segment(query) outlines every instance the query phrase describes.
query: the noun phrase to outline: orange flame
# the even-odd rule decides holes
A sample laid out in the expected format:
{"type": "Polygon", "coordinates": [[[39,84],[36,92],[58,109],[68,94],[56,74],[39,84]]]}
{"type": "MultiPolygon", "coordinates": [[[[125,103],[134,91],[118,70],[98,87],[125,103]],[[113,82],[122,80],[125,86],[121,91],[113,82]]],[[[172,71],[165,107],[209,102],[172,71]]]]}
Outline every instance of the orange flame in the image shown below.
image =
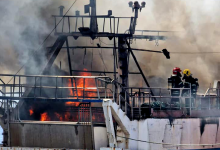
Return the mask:
{"type": "Polygon", "coordinates": [[[71,116],[69,112],[66,112],[64,116],[65,116],[65,121],[69,121],[70,120],[70,116],[71,116]]]}
{"type": "Polygon", "coordinates": [[[41,114],[41,119],[39,120],[44,121],[50,121],[50,117],[48,115],[46,111],[45,113],[41,114]]]}
{"type": "Polygon", "coordinates": [[[68,106],[77,106],[81,103],[79,102],[66,102],[65,105],[68,106]]]}
{"type": "Polygon", "coordinates": [[[60,116],[60,114],[55,112],[56,117],[60,120],[58,121],[63,121],[63,118],[61,114],[60,116]]]}
{"type": "MultiPolygon", "coordinates": [[[[69,89],[69,95],[72,96],[77,97],[77,94],[79,98],[82,98],[83,96],[83,95],[89,99],[91,98],[89,97],[95,97],[96,95],[96,90],[84,89],[85,90],[81,89],[84,87],[86,88],[91,87],[95,87],[95,83],[94,79],[90,79],[78,78],[76,84],[78,84],[74,86],[78,86],[77,87],[77,93],[75,89],[69,89]]],[[[77,102],[66,102],[66,105],[69,106],[77,106],[81,103],[77,102]]],[[[86,72],[82,72],[81,74],[80,72],[80,76],[91,76],[91,73],[86,72]]],[[[68,87],[72,87],[72,80],[70,78],[68,81],[68,87]]],[[[87,71],[87,69],[82,69],[85,71],[87,71]]],[[[74,85],[74,82],[73,84],[74,85]]]]}
{"type": "Polygon", "coordinates": [[[34,113],[33,109],[31,108],[29,111],[30,116],[32,116],[34,113]]]}

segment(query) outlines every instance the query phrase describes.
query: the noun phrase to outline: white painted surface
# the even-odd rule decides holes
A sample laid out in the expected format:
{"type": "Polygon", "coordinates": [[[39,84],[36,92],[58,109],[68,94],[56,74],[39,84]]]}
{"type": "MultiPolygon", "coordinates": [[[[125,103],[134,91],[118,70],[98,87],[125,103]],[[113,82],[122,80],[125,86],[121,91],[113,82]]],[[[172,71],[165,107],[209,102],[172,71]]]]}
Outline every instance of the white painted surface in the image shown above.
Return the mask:
{"type": "MultiPolygon", "coordinates": [[[[216,143],[217,133],[217,124],[207,124],[206,126],[205,124],[204,133],[202,135],[201,139],[200,144],[214,144],[216,143]]],[[[204,148],[211,148],[214,146],[204,146],[204,148]]]]}
{"type": "MultiPolygon", "coordinates": [[[[139,132],[138,139],[140,140],[144,140],[148,141],[151,139],[149,139],[148,124],[148,120],[142,120],[140,121],[139,122],[139,132]]],[[[145,142],[138,142],[138,149],[141,150],[150,150],[150,144],[145,142]]]]}
{"type": "Polygon", "coordinates": [[[105,119],[107,134],[110,148],[111,147],[118,147],[117,144],[116,137],[113,124],[113,117],[114,115],[115,117],[114,112],[111,107],[112,107],[112,100],[106,99],[103,102],[103,108],[105,119]],[[113,114],[111,113],[113,112],[113,114]]]}
{"type": "Polygon", "coordinates": [[[94,127],[94,136],[95,146],[95,150],[100,150],[101,147],[107,147],[108,145],[108,141],[107,136],[106,127],[94,127]]]}
{"type": "MultiPolygon", "coordinates": [[[[200,135],[201,137],[200,128],[200,119],[176,119],[179,120],[180,125],[182,122],[183,128],[181,138],[181,144],[199,144],[200,142],[200,135]]],[[[191,149],[189,148],[193,149],[198,148],[198,146],[181,146],[182,149],[191,149]]]]}
{"type": "MultiPolygon", "coordinates": [[[[175,124],[177,125],[166,125],[164,134],[163,143],[171,143],[175,145],[176,144],[180,144],[181,142],[181,137],[182,129],[183,129],[182,125],[181,125],[175,124]]],[[[178,150],[178,146],[167,145],[163,145],[163,148],[175,149],[176,147],[178,150]]]]}
{"type": "MultiPolygon", "coordinates": [[[[220,129],[217,130],[217,124],[206,124],[204,128],[204,132],[201,138],[201,118],[195,118],[175,119],[172,123],[173,126],[170,125],[169,119],[155,119],[151,118],[139,121],[130,121],[124,113],[118,106],[116,103],[113,103],[111,109],[112,107],[112,114],[116,117],[120,124],[121,130],[124,132],[117,135],[125,135],[125,131],[129,133],[129,138],[140,140],[148,142],[139,142],[134,140],[128,140],[129,144],[129,150],[158,150],[181,149],[197,149],[216,148],[220,148],[220,145],[210,146],[202,146],[198,144],[213,144],[220,143],[220,129]],[[164,145],[161,143],[166,143],[177,144],[175,145],[164,145]],[[152,142],[158,143],[160,144],[147,143],[152,142]],[[185,145],[177,145],[179,144],[187,144],[185,145]]],[[[121,140],[123,143],[118,144],[120,148],[125,148],[125,140],[121,140]]],[[[119,140],[120,138],[116,139],[119,140]]]]}
{"type": "MultiPolygon", "coordinates": [[[[216,139],[216,143],[220,143],[220,128],[218,126],[218,129],[216,139]]],[[[218,148],[220,145],[216,146],[213,147],[218,148]]],[[[220,118],[219,120],[219,126],[220,124],[220,118]]]]}

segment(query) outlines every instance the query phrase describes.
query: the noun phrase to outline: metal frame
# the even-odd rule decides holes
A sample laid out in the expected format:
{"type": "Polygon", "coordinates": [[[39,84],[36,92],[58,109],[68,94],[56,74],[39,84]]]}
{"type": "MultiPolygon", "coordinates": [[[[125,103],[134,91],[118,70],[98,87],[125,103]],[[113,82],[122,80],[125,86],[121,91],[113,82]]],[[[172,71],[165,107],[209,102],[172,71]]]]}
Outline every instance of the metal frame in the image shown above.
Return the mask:
{"type": "Polygon", "coordinates": [[[35,76],[29,75],[16,75],[0,74],[0,78],[2,76],[13,77],[13,83],[5,84],[0,84],[0,88],[5,89],[9,89],[9,91],[6,91],[3,96],[1,94],[0,99],[19,100],[38,100],[59,101],[69,101],[92,102],[90,101],[97,102],[102,102],[101,98],[108,98],[106,93],[110,93],[107,95],[112,95],[113,91],[108,87],[107,87],[111,80],[109,77],[103,76],[55,76],[39,75],[35,76]],[[52,86],[43,85],[42,80],[47,80],[50,79],[54,80],[55,84],[56,85],[52,86]],[[50,97],[46,97],[42,96],[42,91],[44,90],[53,90],[55,91],[51,93],[50,97]],[[94,80],[94,86],[92,87],[85,87],[86,78],[87,79],[94,80]],[[67,83],[68,81],[69,80],[74,81],[75,86],[72,85],[71,87],[67,86],[68,85],[64,86],[64,79],[67,83]],[[62,92],[68,92],[66,91],[70,90],[74,91],[72,96],[68,95],[63,96],[62,92]],[[79,79],[83,80],[83,87],[79,87],[76,80],[80,80],[79,79]],[[91,92],[95,94],[94,98],[90,96],[88,98],[85,94],[89,92],[91,92]],[[84,93],[82,97],[78,93],[78,92],[80,90],[84,93]],[[24,94],[27,89],[31,89],[30,90],[29,94],[24,94]],[[63,86],[58,86],[58,80],[62,82],[61,85],[63,86]],[[21,79],[23,80],[27,80],[26,83],[21,83],[21,79]],[[16,78],[19,78],[19,83],[16,83],[16,78]],[[58,92],[61,92],[61,96],[58,95],[58,92]],[[105,86],[99,86],[100,83],[105,86]],[[30,82],[33,81],[34,79],[34,82],[30,82]]]}
{"type": "MultiPolygon", "coordinates": [[[[13,83],[6,84],[1,79],[0,89],[4,89],[6,90],[3,95],[0,96],[0,99],[5,100],[6,104],[2,101],[2,106],[8,114],[9,109],[14,109],[12,117],[11,115],[12,120],[16,120],[20,121],[19,114],[19,107],[16,107],[17,103],[16,101],[24,100],[24,101],[28,100],[47,101],[54,102],[61,101],[65,102],[67,101],[87,103],[96,102],[98,103],[103,102],[103,99],[111,99],[119,105],[130,119],[135,119],[135,110],[138,110],[139,118],[141,118],[141,108],[145,108],[140,106],[147,101],[149,103],[149,107],[145,107],[151,109],[152,109],[151,104],[156,101],[166,101],[170,103],[172,98],[178,98],[180,105],[178,108],[170,105],[170,108],[167,108],[167,110],[172,110],[174,109],[182,111],[185,109],[189,109],[191,115],[191,111],[202,110],[206,109],[207,110],[219,110],[219,106],[220,104],[219,100],[220,98],[219,93],[220,89],[214,88],[209,88],[207,92],[209,94],[202,97],[198,97],[196,100],[196,105],[187,107],[188,106],[182,106],[181,100],[187,98],[192,100],[191,93],[191,88],[174,88],[170,89],[164,88],[154,88],[150,87],[146,88],[134,87],[124,87],[119,83],[117,81],[113,80],[106,76],[48,76],[40,75],[36,76],[16,75],[0,74],[0,78],[2,76],[14,77],[13,83]],[[189,90],[189,95],[172,96],[168,93],[171,89],[189,90]],[[68,95],[63,95],[60,97],[57,93],[64,90],[69,92],[70,89],[77,93],[81,90],[84,94],[80,96],[77,94],[72,96],[68,95]],[[68,87],[64,87],[63,82],[60,87],[58,84],[58,80],[62,81],[72,79],[74,82],[74,86],[68,87]],[[45,79],[54,79],[54,86],[46,86],[41,83],[45,79]],[[94,87],[85,87],[85,79],[94,79],[94,87]],[[54,90],[54,94],[50,95],[50,97],[44,97],[40,94],[45,90],[54,90]],[[78,87],[76,80],[80,80],[79,79],[83,80],[83,87],[78,87]],[[24,95],[26,88],[30,88],[32,95],[24,95]],[[92,90],[94,97],[91,96],[87,97],[86,94],[87,90],[92,90]],[[203,108],[201,104],[205,100],[207,104],[203,108]],[[28,78],[32,78],[33,81],[30,85],[28,78]],[[115,92],[114,88],[115,84],[117,86],[117,90],[115,92]],[[216,105],[214,107],[212,101],[216,101],[216,105]],[[157,94],[151,95],[153,90],[157,94]],[[124,90],[124,93],[119,92],[124,90]],[[27,81],[25,83],[23,78],[27,81]],[[163,93],[166,92],[166,94],[163,93]]],[[[161,104],[156,110],[163,111],[167,111],[162,109],[161,104]]]]}

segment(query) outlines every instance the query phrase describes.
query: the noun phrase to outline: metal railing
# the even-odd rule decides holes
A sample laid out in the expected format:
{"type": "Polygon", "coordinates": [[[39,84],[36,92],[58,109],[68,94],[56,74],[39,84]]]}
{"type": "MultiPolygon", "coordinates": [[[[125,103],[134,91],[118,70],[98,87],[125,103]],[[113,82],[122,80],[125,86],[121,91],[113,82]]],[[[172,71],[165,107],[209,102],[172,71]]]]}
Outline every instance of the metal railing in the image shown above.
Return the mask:
{"type": "Polygon", "coordinates": [[[218,88],[208,88],[204,95],[198,95],[196,101],[197,101],[196,105],[196,109],[198,110],[202,110],[206,109],[207,110],[216,109],[220,109],[220,89],[218,88]]]}
{"type": "Polygon", "coordinates": [[[66,34],[75,33],[77,36],[77,33],[80,33],[79,29],[80,27],[83,28],[90,27],[90,22],[91,18],[96,19],[96,26],[98,27],[98,31],[99,31],[97,34],[105,33],[105,35],[103,35],[103,37],[107,35],[108,34],[113,34],[111,35],[117,34],[117,36],[120,34],[124,36],[131,36],[131,30],[134,23],[134,17],[123,17],[105,16],[81,16],[83,15],[77,16],[65,16],[53,15],[52,17],[54,18],[55,26],[55,34],[66,34]],[[129,32],[125,34],[124,25],[128,25],[129,32]],[[62,23],[59,23],[61,24],[57,26],[57,24],[63,17],[62,23]],[[120,23],[123,23],[122,26],[120,23]],[[120,25],[121,25],[121,29],[120,30],[120,25]],[[123,20],[123,21],[120,20],[124,19],[123,20]],[[125,21],[126,23],[126,24],[124,23],[125,21]]]}
{"type": "Polygon", "coordinates": [[[99,100],[109,98],[113,98],[113,92],[109,84],[111,80],[109,77],[101,76],[37,76],[17,75],[0,75],[1,76],[13,77],[12,83],[4,84],[0,84],[0,88],[5,90],[4,94],[0,95],[0,99],[19,100],[24,99],[53,100],[64,100],[68,101],[75,100],[99,100]]]}
{"type": "Polygon", "coordinates": [[[189,88],[174,88],[170,89],[164,88],[144,88],[132,87],[128,88],[122,88],[121,91],[125,91],[118,94],[118,99],[117,103],[128,116],[132,119],[134,119],[134,116],[138,114],[140,119],[142,115],[142,109],[147,109],[152,110],[150,109],[159,110],[165,110],[163,109],[170,110],[182,110],[186,109],[189,111],[189,115],[190,114],[193,107],[193,102],[192,104],[193,99],[191,95],[191,89],[189,88]],[[178,90],[180,91],[179,96],[171,96],[170,91],[172,90],[178,90]],[[186,98],[187,99],[189,100],[189,104],[187,106],[185,103],[186,98]],[[154,91],[155,96],[152,96],[150,91],[154,91]],[[166,108],[165,108],[161,105],[166,104],[166,108]],[[155,107],[155,102],[161,102],[157,104],[155,107]],[[146,104],[149,106],[142,106],[142,104],[146,104]],[[178,103],[178,106],[175,104],[178,103]]]}
{"type": "MultiPolygon", "coordinates": [[[[194,97],[192,97],[191,88],[174,88],[170,89],[166,88],[151,88],[129,87],[126,88],[116,81],[113,80],[106,76],[44,76],[12,75],[0,74],[0,77],[13,77],[11,83],[6,84],[4,81],[0,80],[0,86],[1,92],[0,97],[1,107],[6,111],[10,109],[17,108],[13,105],[17,105],[20,100],[39,100],[55,102],[56,101],[90,102],[102,102],[103,99],[113,99],[128,116],[133,120],[137,114],[140,118],[142,117],[143,109],[148,109],[150,114],[152,114],[152,110],[155,111],[165,111],[170,110],[185,111],[190,115],[192,110],[201,110],[208,109],[206,110],[219,109],[220,107],[220,102],[219,89],[209,88],[205,95],[194,97]],[[171,91],[174,90],[179,90],[179,95],[172,96],[171,91]],[[154,96],[150,95],[152,90],[154,92],[154,96]],[[115,85],[118,87],[115,90],[115,85]]],[[[15,120],[20,120],[19,115],[19,109],[14,109],[14,114],[18,116],[14,116],[15,120]]]]}

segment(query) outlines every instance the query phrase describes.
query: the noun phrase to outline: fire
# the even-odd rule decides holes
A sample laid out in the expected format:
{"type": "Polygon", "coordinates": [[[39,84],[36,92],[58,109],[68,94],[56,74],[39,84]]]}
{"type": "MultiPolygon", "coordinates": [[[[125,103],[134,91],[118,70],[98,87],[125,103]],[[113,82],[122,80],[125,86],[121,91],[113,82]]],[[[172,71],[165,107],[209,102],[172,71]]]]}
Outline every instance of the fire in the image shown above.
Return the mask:
{"type": "MultiPolygon", "coordinates": [[[[68,81],[68,87],[73,87],[71,86],[73,85],[77,86],[77,92],[76,94],[76,89],[69,89],[69,95],[73,97],[73,95],[76,99],[77,95],[78,95],[79,98],[83,98],[83,96],[87,98],[87,99],[91,99],[91,97],[96,97],[96,90],[84,89],[86,90],[81,89],[84,87],[86,88],[91,87],[95,87],[95,83],[94,79],[90,79],[78,78],[76,82],[77,85],[75,85],[75,82],[72,84],[72,81],[70,78],[68,81]]],[[[66,102],[66,105],[69,106],[77,106],[81,103],[77,102],[66,102]]],[[[86,72],[82,72],[81,74],[80,72],[80,76],[91,76],[91,73],[86,72]]],[[[84,69],[84,71],[87,71],[87,69],[84,69]]]]}
{"type": "Polygon", "coordinates": [[[92,115],[92,120],[95,121],[96,119],[95,115],[92,115]]]}
{"type": "Polygon", "coordinates": [[[81,103],[79,102],[66,102],[65,105],[68,106],[77,106],[81,103]]]}
{"type": "Polygon", "coordinates": [[[58,121],[63,121],[63,118],[61,114],[60,116],[60,114],[55,112],[56,117],[60,120],[58,121]]]}
{"type": "Polygon", "coordinates": [[[69,112],[66,112],[64,116],[65,116],[65,121],[69,121],[70,120],[70,116],[71,116],[69,112]]]}
{"type": "Polygon", "coordinates": [[[48,115],[46,111],[45,113],[41,114],[41,119],[39,120],[44,121],[50,121],[50,117],[48,115]]]}
{"type": "Polygon", "coordinates": [[[29,111],[30,116],[31,116],[35,113],[34,112],[32,107],[29,111]]]}

